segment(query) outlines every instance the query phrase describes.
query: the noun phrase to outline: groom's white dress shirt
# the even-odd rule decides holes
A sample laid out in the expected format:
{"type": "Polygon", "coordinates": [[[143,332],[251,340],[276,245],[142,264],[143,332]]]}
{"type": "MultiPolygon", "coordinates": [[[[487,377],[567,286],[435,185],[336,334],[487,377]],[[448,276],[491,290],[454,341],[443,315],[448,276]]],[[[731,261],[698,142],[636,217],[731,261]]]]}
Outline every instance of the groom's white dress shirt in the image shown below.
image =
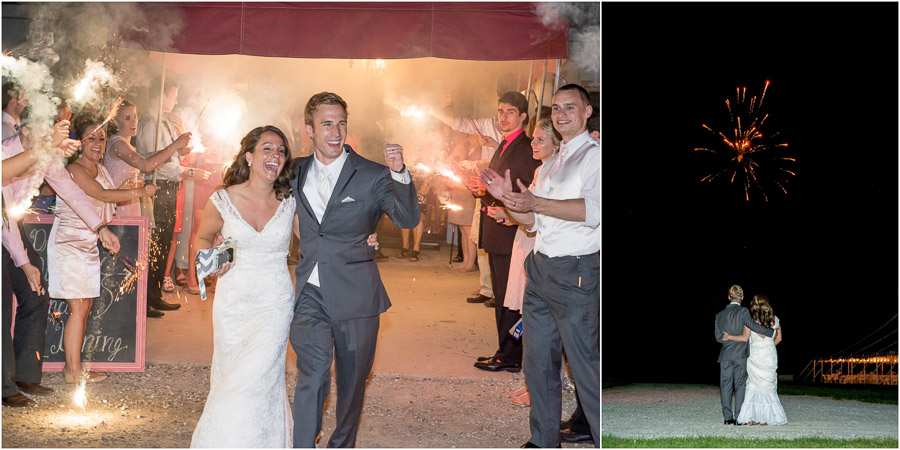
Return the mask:
{"type": "MultiPolygon", "coordinates": [[[[303,191],[316,217],[317,221],[321,224],[327,205],[333,192],[334,187],[348,158],[348,151],[342,151],[340,156],[330,164],[326,165],[319,161],[318,156],[314,155],[312,164],[303,186],[303,191]],[[325,183],[327,178],[329,188],[320,193],[320,183],[325,183]]],[[[407,185],[411,180],[408,170],[404,168],[403,173],[398,174],[392,170],[390,172],[393,179],[407,185]]],[[[306,281],[314,286],[320,287],[317,262],[306,281]]]]}

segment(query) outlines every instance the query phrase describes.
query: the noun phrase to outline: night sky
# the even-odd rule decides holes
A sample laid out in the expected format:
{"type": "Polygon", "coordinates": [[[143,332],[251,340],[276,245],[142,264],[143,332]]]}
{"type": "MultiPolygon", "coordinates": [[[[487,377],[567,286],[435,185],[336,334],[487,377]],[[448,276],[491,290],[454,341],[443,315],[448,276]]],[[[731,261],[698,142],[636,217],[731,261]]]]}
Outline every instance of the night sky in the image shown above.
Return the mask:
{"type": "MultiPolygon", "coordinates": [[[[732,283],[744,286],[746,307],[753,294],[767,294],[782,323],[785,339],[779,346],[779,374],[798,374],[814,356],[830,356],[870,334],[898,312],[898,4],[894,3],[848,4],[824,3],[680,4],[604,3],[602,8],[603,234],[602,263],[602,368],[604,381],[652,381],[717,383],[719,346],[713,338],[714,315],[727,304],[727,290],[732,283]],[[747,87],[748,95],[760,95],[767,79],[770,83],[763,108],[770,114],[764,129],[779,132],[790,147],[783,153],[798,160],[785,166],[797,174],[785,184],[788,195],[770,189],[767,203],[754,190],[748,203],[742,189],[724,179],[710,184],[699,181],[717,167],[725,167],[713,155],[693,150],[718,143],[701,125],[729,130],[725,99],[735,99],[735,87],[747,87]]],[[[897,350],[897,319],[887,328],[894,333],[867,350],[897,350]]]]}

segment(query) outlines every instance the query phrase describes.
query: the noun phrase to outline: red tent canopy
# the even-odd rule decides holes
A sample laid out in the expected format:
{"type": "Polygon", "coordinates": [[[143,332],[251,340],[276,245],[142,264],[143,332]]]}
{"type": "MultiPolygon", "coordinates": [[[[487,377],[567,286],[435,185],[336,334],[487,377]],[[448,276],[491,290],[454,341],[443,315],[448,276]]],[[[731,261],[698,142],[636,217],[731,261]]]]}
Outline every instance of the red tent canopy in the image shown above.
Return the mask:
{"type": "Polygon", "coordinates": [[[262,56],[305,58],[386,59],[430,57],[476,60],[518,60],[567,58],[568,23],[562,18],[549,27],[542,24],[534,3],[400,3],[329,3],[325,2],[309,3],[223,3],[144,3],[140,5],[151,19],[165,21],[179,16],[184,25],[172,41],[172,48],[167,48],[150,35],[131,40],[146,50],[211,55],[236,54],[262,56]]]}

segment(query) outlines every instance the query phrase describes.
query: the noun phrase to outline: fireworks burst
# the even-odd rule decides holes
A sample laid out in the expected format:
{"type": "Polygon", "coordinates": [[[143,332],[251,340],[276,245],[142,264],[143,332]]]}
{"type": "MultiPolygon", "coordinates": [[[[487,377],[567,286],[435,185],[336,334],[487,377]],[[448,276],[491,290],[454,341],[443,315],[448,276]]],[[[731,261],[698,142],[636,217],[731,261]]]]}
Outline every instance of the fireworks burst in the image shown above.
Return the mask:
{"type": "Polygon", "coordinates": [[[750,201],[750,191],[754,188],[760,192],[767,203],[766,184],[771,183],[777,186],[783,193],[788,194],[784,184],[795,173],[784,166],[797,161],[793,158],[782,156],[778,151],[788,147],[788,143],[780,141],[778,132],[771,134],[763,131],[764,124],[769,117],[762,109],[769,83],[767,80],[760,98],[753,96],[748,99],[746,87],[738,87],[734,103],[727,99],[725,101],[730,120],[730,131],[716,131],[703,123],[704,128],[721,139],[718,145],[712,148],[698,147],[694,151],[706,151],[724,158],[725,167],[706,176],[701,181],[711,182],[720,177],[729,175],[730,183],[740,180],[743,184],[745,200],[750,201]]]}

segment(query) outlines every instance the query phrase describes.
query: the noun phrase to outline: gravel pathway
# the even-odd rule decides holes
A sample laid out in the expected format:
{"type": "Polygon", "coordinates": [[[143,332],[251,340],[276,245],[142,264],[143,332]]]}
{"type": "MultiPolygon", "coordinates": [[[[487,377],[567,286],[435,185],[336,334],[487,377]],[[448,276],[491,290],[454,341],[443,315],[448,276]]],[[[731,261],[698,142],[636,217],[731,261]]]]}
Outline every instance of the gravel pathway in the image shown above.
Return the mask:
{"type": "MultiPolygon", "coordinates": [[[[109,379],[88,387],[89,404],[85,412],[72,406],[72,385],[64,385],[61,372],[44,374],[43,384],[58,390],[53,395],[35,398],[37,405],[31,408],[2,407],[2,447],[57,448],[181,448],[188,447],[205,402],[209,387],[209,365],[153,364],[143,373],[109,373],[109,379]]],[[[359,448],[515,448],[529,439],[528,408],[510,405],[506,393],[523,387],[524,379],[520,374],[490,379],[376,373],[369,378],[357,442],[359,448]]],[[[326,406],[322,425],[326,440],[334,429],[335,382],[326,406]]],[[[564,392],[563,410],[567,417],[575,408],[574,392],[564,392]]],[[[286,390],[291,401],[296,381],[296,371],[288,370],[286,390]]],[[[565,444],[566,447],[589,448],[587,444],[565,444]]],[[[324,438],[318,445],[325,446],[324,438]]]]}
{"type": "Polygon", "coordinates": [[[631,385],[622,387],[604,389],[602,395],[602,427],[604,435],[647,438],[713,436],[756,438],[780,438],[817,437],[847,439],[853,438],[898,437],[898,406],[866,403],[852,400],[835,400],[821,397],[785,395],[780,397],[788,419],[788,424],[781,426],[725,426],[722,419],[719,389],[713,386],[681,385],[631,385]]]}

